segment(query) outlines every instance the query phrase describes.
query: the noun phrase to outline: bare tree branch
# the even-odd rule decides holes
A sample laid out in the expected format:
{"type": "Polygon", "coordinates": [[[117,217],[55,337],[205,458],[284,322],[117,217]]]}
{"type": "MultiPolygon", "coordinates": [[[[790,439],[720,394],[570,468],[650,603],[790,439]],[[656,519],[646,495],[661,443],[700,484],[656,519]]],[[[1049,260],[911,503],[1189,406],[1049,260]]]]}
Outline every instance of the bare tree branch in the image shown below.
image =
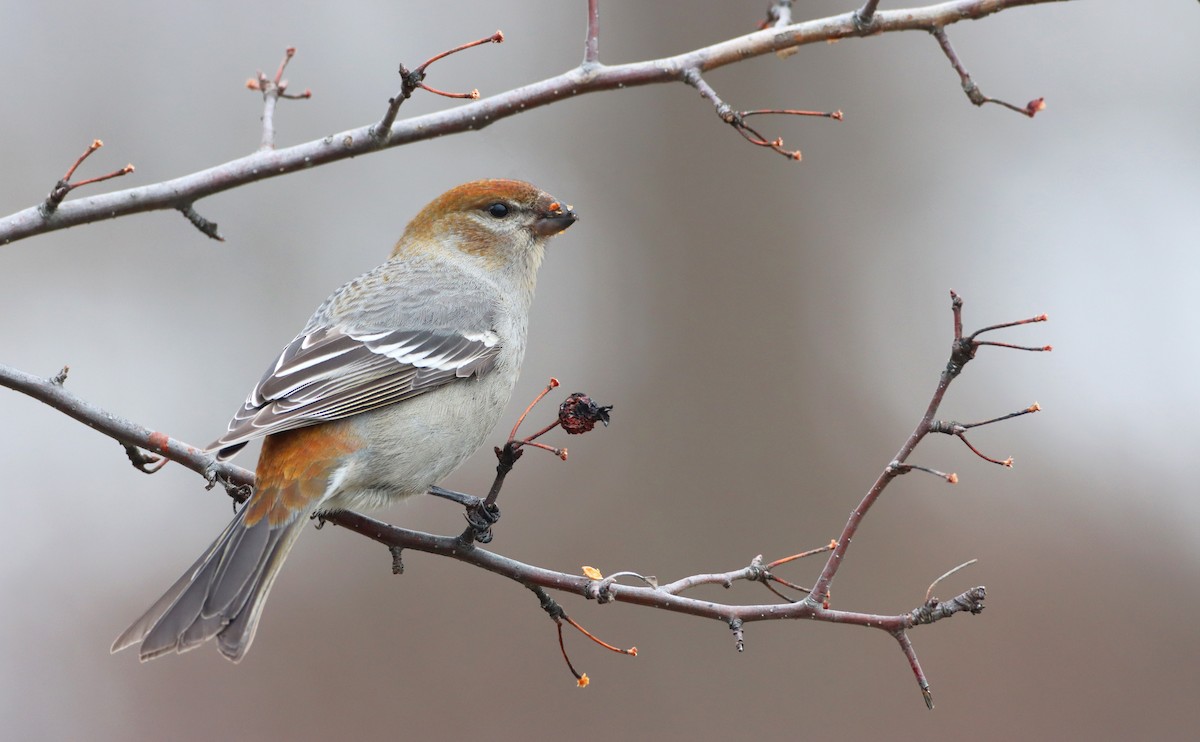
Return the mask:
{"type": "MultiPolygon", "coordinates": [[[[976,339],[979,333],[963,336],[960,297],[951,291],[954,333],[950,357],[923,417],[894,460],[888,464],[848,520],[839,539],[826,546],[764,564],[761,555],[742,568],[722,573],[691,575],[660,586],[655,578],[631,572],[618,572],[605,578],[592,568],[584,568],[585,575],[574,575],[520,562],[476,546],[479,531],[473,527],[454,537],[400,528],[355,512],[337,511],[321,514],[322,521],[334,523],[387,546],[392,572],[403,572],[402,552],[405,548],[448,557],[495,573],[528,587],[569,592],[601,603],[622,602],[717,620],[733,629],[737,647],[744,647],[744,625],[756,621],[806,618],[819,621],[857,625],[886,631],[897,639],[912,668],[926,702],[932,709],[932,695],[906,632],[964,611],[975,614],[982,611],[986,589],[978,586],[944,602],[932,597],[932,588],[959,568],[938,577],[926,592],[925,603],[904,614],[888,615],[831,609],[830,588],[858,527],[891,480],[915,467],[903,463],[934,426],[934,418],[949,385],[984,343],[976,339]],[[788,599],[768,584],[772,580],[803,591],[807,589],[773,576],[772,570],[803,557],[825,552],[830,554],[813,588],[800,600],[788,599]],[[718,584],[730,587],[741,581],[762,583],[785,603],[735,604],[686,597],[683,593],[702,585],[718,584]],[[630,576],[641,584],[629,585],[617,581],[630,576]]],[[[66,367],[54,377],[41,378],[0,364],[0,384],[33,397],[120,442],[137,468],[145,472],[153,461],[135,450],[142,449],[179,463],[203,475],[210,484],[222,484],[234,499],[245,500],[255,479],[252,472],[222,461],[198,448],[107,412],[65,389],[66,367]]],[[[534,440],[558,425],[550,425],[518,441],[517,429],[535,403],[559,384],[554,379],[520,417],[505,447],[496,451],[501,461],[488,503],[493,503],[522,446],[539,446],[534,440]]],[[[607,420],[607,410],[573,396],[575,405],[585,404],[594,420],[607,420]]],[[[562,405],[559,420],[565,425],[579,412],[577,407],[562,405]]],[[[990,327],[979,332],[1047,319],[1043,316],[990,327]]],[[[566,620],[584,632],[559,609],[551,618],[566,620]]],[[[582,684],[586,680],[571,668],[582,684]]]]}
{"type": "Polygon", "coordinates": [[[42,203],[0,219],[0,244],[86,223],[154,210],[180,209],[207,197],[236,187],[391,147],[481,128],[508,117],[581,94],[671,82],[683,82],[689,70],[701,73],[770,53],[782,52],[812,43],[895,32],[916,30],[934,33],[957,22],[978,19],[1012,8],[1067,0],[952,0],[938,4],[899,10],[875,11],[866,24],[863,17],[875,4],[868,2],[862,10],[783,26],[774,26],[670,57],[610,66],[598,62],[598,13],[594,3],[589,6],[589,25],[584,64],[559,75],[452,109],[391,123],[385,136],[377,124],[364,125],[321,139],[281,149],[264,149],[238,159],[171,180],[67,202],[48,210],[42,203]]]}
{"type": "MultiPolygon", "coordinates": [[[[670,82],[689,84],[714,105],[721,119],[752,143],[799,160],[799,151],[785,150],[781,138],[769,139],[745,123],[747,117],[764,114],[818,116],[840,119],[841,114],[785,109],[734,110],[702,76],[708,71],[767,53],[783,55],[809,43],[911,30],[931,32],[958,73],[969,99],[977,105],[993,102],[1032,117],[1042,106],[1040,98],[1022,108],[982,95],[959,60],[944,27],[1015,7],[1066,0],[955,0],[912,9],[879,11],[877,0],[868,0],[858,10],[829,18],[792,23],[792,0],[774,0],[759,31],[670,57],[611,66],[599,62],[599,0],[588,0],[584,56],[580,66],[563,74],[445,111],[397,122],[399,107],[418,89],[450,97],[478,99],[478,92],[448,93],[424,83],[430,65],[449,54],[504,38],[500,32],[434,55],[412,71],[400,65],[401,89],[388,103],[381,121],[307,143],[276,150],[274,120],[278,99],[306,97],[312,94],[288,95],[282,74],[296,50],[289,48],[273,79],[260,72],[247,85],[264,94],[262,144],[256,153],[176,179],[68,202],[64,198],[75,188],[133,172],[131,167],[71,184],[74,172],[100,145],[99,139],[79,158],[42,203],[0,219],[0,240],[5,244],[37,234],[150,210],[177,209],[207,237],[222,239],[216,224],[196,212],[195,201],[242,185],[386,148],[483,127],[518,113],[586,93],[670,82]]],[[[1021,411],[971,424],[934,419],[949,386],[982,346],[1039,351],[1051,348],[978,340],[983,332],[1046,320],[1045,315],[986,327],[969,336],[962,333],[962,300],[951,291],[954,333],[950,357],[920,422],[853,511],[837,539],[824,546],[767,563],[758,555],[746,566],[724,572],[696,574],[660,586],[656,578],[625,570],[605,576],[587,566],[581,576],[522,563],[478,546],[491,540],[498,492],[524,447],[544,448],[566,460],[567,451],[534,440],[561,424],[570,433],[607,421],[607,409],[578,394],[560,408],[560,420],[519,441],[515,425],[506,446],[497,449],[499,464],[494,485],[485,499],[436,489],[434,493],[466,505],[469,527],[458,535],[438,535],[400,528],[349,510],[324,513],[321,518],[386,545],[394,573],[403,573],[402,550],[409,549],[449,557],[501,575],[533,591],[560,633],[565,622],[614,652],[637,654],[602,642],[567,615],[546,590],[576,594],[600,603],[621,602],[714,619],[731,629],[738,652],[745,648],[745,624],[757,621],[802,618],[885,630],[898,641],[929,708],[933,705],[929,685],[908,635],[911,629],[963,612],[981,613],[987,590],[977,586],[943,602],[933,596],[933,589],[961,567],[946,572],[929,586],[923,603],[905,614],[875,614],[830,608],[832,584],[865,517],[891,481],[913,470],[931,473],[955,484],[958,475],[907,462],[917,446],[930,432],[954,435],[982,459],[1009,467],[1012,461],[988,457],[966,440],[966,430],[1038,411],[1036,403],[1021,411]],[[740,582],[759,583],[780,602],[754,603],[717,602],[684,595],[701,585],[733,586],[740,582]],[[798,559],[822,553],[829,555],[811,589],[777,575],[777,569],[798,559]],[[802,598],[791,598],[776,586],[802,593],[802,598]]],[[[149,474],[173,460],[204,476],[210,487],[220,483],[237,502],[246,500],[255,481],[251,471],[223,462],[201,449],[105,411],[65,389],[67,369],[43,379],[0,364],[0,385],[25,393],[120,442],[134,467],[149,474]]],[[[588,679],[572,666],[563,646],[564,660],[582,686],[588,679]]],[[[553,379],[539,399],[558,385],[553,379]]]]}

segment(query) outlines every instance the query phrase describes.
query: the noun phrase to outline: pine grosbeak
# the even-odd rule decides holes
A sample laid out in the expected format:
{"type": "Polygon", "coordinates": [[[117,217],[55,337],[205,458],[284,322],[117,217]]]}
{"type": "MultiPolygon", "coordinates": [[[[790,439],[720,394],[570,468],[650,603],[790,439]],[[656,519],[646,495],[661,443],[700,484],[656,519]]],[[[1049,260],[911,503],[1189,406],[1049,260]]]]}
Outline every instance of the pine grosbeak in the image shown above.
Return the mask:
{"type": "Polygon", "coordinates": [[[455,187],[431,203],[411,221],[386,263],[340,287],[319,307],[299,335],[281,351],[230,423],[228,431],[208,448],[227,459],[256,437],[265,436],[256,469],[254,494],[206,553],[139,619],[114,642],[113,652],[138,643],[142,661],[173,651],[186,652],[215,637],[221,654],[238,662],[251,646],[266,598],[291,547],[314,513],[378,506],[429,490],[479,447],[502,415],[518,375],[526,344],[527,321],[546,240],[570,226],[578,218],[571,209],[528,183],[509,180],[484,180],[455,187]]]}

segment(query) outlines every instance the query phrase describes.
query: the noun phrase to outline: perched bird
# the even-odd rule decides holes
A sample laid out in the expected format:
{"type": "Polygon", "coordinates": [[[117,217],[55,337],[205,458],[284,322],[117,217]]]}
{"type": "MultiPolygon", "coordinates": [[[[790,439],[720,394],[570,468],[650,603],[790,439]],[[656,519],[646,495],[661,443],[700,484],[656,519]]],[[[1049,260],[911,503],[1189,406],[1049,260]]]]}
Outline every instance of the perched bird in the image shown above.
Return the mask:
{"type": "Polygon", "coordinates": [[[225,460],[253,439],[265,435],[256,469],[254,494],[212,545],[176,583],[114,642],[112,652],[137,644],[142,661],[167,653],[188,651],[215,637],[221,654],[236,662],[249,650],[267,596],[290,549],[314,513],[379,506],[428,491],[481,445],[503,412],[516,381],[525,350],[530,307],[546,241],[577,221],[574,211],[529,183],[511,180],[482,180],[455,187],[428,205],[412,220],[385,263],[342,286],[323,302],[299,334],[286,345],[230,422],[227,432],[207,448],[225,460]]]}

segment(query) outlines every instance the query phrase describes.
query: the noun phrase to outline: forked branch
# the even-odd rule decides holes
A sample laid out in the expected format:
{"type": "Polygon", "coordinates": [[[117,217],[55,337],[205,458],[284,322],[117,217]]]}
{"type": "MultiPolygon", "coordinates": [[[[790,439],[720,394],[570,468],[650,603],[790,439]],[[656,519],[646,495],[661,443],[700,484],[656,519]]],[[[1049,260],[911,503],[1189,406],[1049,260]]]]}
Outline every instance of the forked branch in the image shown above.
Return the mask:
{"type": "MultiPolygon", "coordinates": [[[[732,629],[737,649],[745,647],[745,625],[756,621],[805,618],[826,622],[852,624],[886,631],[897,639],[929,704],[933,697],[906,632],[962,612],[981,613],[986,588],[974,587],[945,602],[933,596],[934,587],[959,569],[951,570],[931,584],[922,604],[907,613],[888,615],[839,610],[831,607],[831,586],[860,524],[889,483],[897,476],[917,467],[904,463],[920,441],[935,428],[934,418],[949,385],[984,342],[962,333],[961,298],[952,293],[955,334],[950,357],[921,422],[854,511],[838,539],[825,546],[765,563],[760,555],[746,566],[729,572],[695,574],[660,586],[656,578],[627,570],[606,576],[590,566],[580,575],[551,570],[510,559],[475,545],[491,538],[492,517],[482,530],[473,525],[461,535],[438,535],[400,528],[352,511],[326,513],[321,518],[387,545],[391,570],[403,572],[402,551],[408,549],[449,557],[507,577],[543,595],[546,589],[581,595],[599,603],[622,602],[717,620],[732,629]],[[688,597],[684,594],[700,585],[718,584],[730,587],[741,581],[761,583],[782,603],[725,603],[688,597]],[[803,558],[828,553],[824,567],[812,589],[777,575],[779,569],[803,558]],[[775,585],[808,594],[802,599],[787,598],[775,585]]],[[[66,370],[51,378],[41,378],[0,365],[0,385],[25,393],[120,442],[140,471],[151,471],[158,462],[154,456],[175,461],[201,474],[211,485],[220,483],[235,500],[245,500],[253,483],[253,473],[224,461],[220,462],[204,451],[96,407],[65,389],[66,370]]],[[[574,394],[560,406],[557,421],[524,438],[518,438],[518,427],[533,407],[526,408],[504,447],[497,449],[500,461],[495,482],[486,500],[476,500],[492,508],[507,475],[524,447],[545,448],[565,458],[565,451],[535,440],[558,426],[569,432],[584,432],[598,422],[607,423],[609,408],[595,404],[584,395],[574,394]]],[[[986,328],[982,332],[1045,319],[1045,315],[1029,320],[986,328]]],[[[550,616],[558,623],[562,618],[583,631],[560,610],[550,616]]],[[[558,385],[552,380],[535,403],[558,385]]],[[[572,668],[582,684],[583,676],[572,668]]]]}
{"type": "MultiPolygon", "coordinates": [[[[925,31],[945,40],[945,28],[955,23],[982,18],[1012,8],[1067,0],[955,0],[906,9],[876,10],[874,2],[867,2],[862,8],[831,17],[788,23],[789,2],[773,2],[773,14],[761,30],[672,56],[617,65],[599,63],[599,0],[588,0],[584,61],[577,67],[555,76],[451,109],[399,121],[395,119],[406,94],[422,85],[423,68],[440,57],[436,56],[403,77],[400,94],[391,97],[382,120],[288,148],[274,148],[274,103],[268,93],[286,97],[282,63],[274,78],[260,74],[252,83],[266,95],[261,149],[253,154],[175,179],[62,203],[65,191],[47,201],[0,219],[0,244],[77,225],[154,210],[178,209],[186,213],[201,199],[240,186],[392,147],[482,128],[500,120],[579,95],[656,84],[685,82],[718,68],[768,54],[787,53],[807,44],[905,31],[925,31]]],[[[792,157],[795,150],[784,149],[778,137],[766,136],[744,124],[747,112],[741,112],[737,132],[756,144],[792,157]]],[[[997,102],[970,92],[977,91],[946,41],[943,46],[974,101],[997,102]]],[[[1020,110],[1030,116],[1041,104],[1020,110]]],[[[495,34],[476,43],[499,40],[495,34]]],[[[215,230],[200,230],[212,237],[215,230]]],[[[832,112],[819,115],[836,118],[832,112]]]]}

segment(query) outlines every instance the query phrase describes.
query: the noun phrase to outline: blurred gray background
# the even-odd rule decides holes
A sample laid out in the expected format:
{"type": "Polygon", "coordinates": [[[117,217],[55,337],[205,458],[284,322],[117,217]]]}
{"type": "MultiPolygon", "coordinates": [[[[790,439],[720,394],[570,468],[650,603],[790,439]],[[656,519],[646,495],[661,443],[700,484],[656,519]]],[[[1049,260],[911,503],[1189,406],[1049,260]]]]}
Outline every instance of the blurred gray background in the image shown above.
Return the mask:
{"type": "MultiPolygon", "coordinates": [[[[108,655],[109,642],[177,577],[232,517],[228,499],[177,465],[149,478],[131,469],[117,444],[15,392],[1,392],[4,535],[0,551],[0,735],[8,739],[651,738],[752,738],[809,733],[922,740],[937,730],[968,730],[973,740],[1190,738],[1199,723],[1196,459],[1200,312],[1198,6],[1179,1],[1072,3],[1012,11],[949,29],[958,51],[985,93],[1019,103],[1045,95],[1048,109],[1032,121],[996,107],[973,108],[934,40],[922,32],[807,46],[786,61],[768,55],[707,75],[733,106],[843,109],[846,121],[759,120],[763,130],[805,150],[800,165],[744,143],[691,88],[672,84],[582,97],[497,123],[483,132],[434,140],[234,190],[197,205],[229,239],[212,243],[173,212],[148,214],[42,236],[0,249],[0,361],[45,376],[70,363],[69,388],[107,409],[196,444],[212,440],[273,356],[331,289],[381,261],[411,215],[446,187],[485,175],[529,179],[576,206],[583,219],[551,246],[532,320],[531,348],[508,420],[552,376],[615,407],[613,427],[570,442],[570,461],[527,455],[506,487],[494,549],[552,569],[631,569],[669,579],[785,555],[827,542],[924,410],[949,346],[948,289],[964,294],[968,327],[1048,312],[1051,321],[996,338],[1056,347],[1048,356],[985,349],[949,393],[943,417],[979,420],[1040,402],[1045,412],[976,432],[971,440],[991,455],[1016,457],[1013,471],[986,464],[950,440],[930,441],[913,461],[960,473],[956,488],[915,474],[896,483],[866,522],[835,585],[835,606],[886,613],[913,609],[937,574],[973,556],[981,562],[938,589],[943,598],[977,583],[989,586],[987,611],[912,632],[939,705],[929,714],[893,641],[879,632],[810,623],[753,624],[742,655],[721,623],[561,596],[569,613],[609,641],[642,650],[635,660],[608,654],[568,635],[573,660],[594,682],[581,692],[560,660],[553,627],[524,588],[452,561],[410,553],[404,577],[392,577],[385,549],[334,527],[305,535],[275,588],[253,651],[236,667],[209,648],[141,666],[132,654],[108,655]]],[[[438,63],[429,83],[493,94],[573,68],[582,54],[585,2],[264,3],[3,3],[0,24],[0,81],[4,94],[0,213],[34,205],[93,137],[107,143],[82,169],[84,178],[133,162],[137,173],[86,193],[151,183],[243,156],[258,146],[261,100],[242,83],[296,45],[288,79],[315,98],[279,106],[281,147],[375,121],[398,86],[396,68],[501,27],[509,39],[438,63]]],[[[673,54],[752,30],[767,3],[605,2],[601,58],[610,64],[673,54]]],[[[441,502],[421,500],[379,514],[398,524],[457,533],[461,512],[441,502]]],[[[484,491],[495,461],[482,452],[446,484],[484,491]]],[[[764,589],[744,585],[695,595],[746,602],[768,601],[764,589]]],[[[799,18],[846,12],[858,1],[796,3],[799,18]]],[[[462,104],[418,93],[404,116],[462,104]]],[[[811,583],[820,560],[783,573],[811,583]]]]}

